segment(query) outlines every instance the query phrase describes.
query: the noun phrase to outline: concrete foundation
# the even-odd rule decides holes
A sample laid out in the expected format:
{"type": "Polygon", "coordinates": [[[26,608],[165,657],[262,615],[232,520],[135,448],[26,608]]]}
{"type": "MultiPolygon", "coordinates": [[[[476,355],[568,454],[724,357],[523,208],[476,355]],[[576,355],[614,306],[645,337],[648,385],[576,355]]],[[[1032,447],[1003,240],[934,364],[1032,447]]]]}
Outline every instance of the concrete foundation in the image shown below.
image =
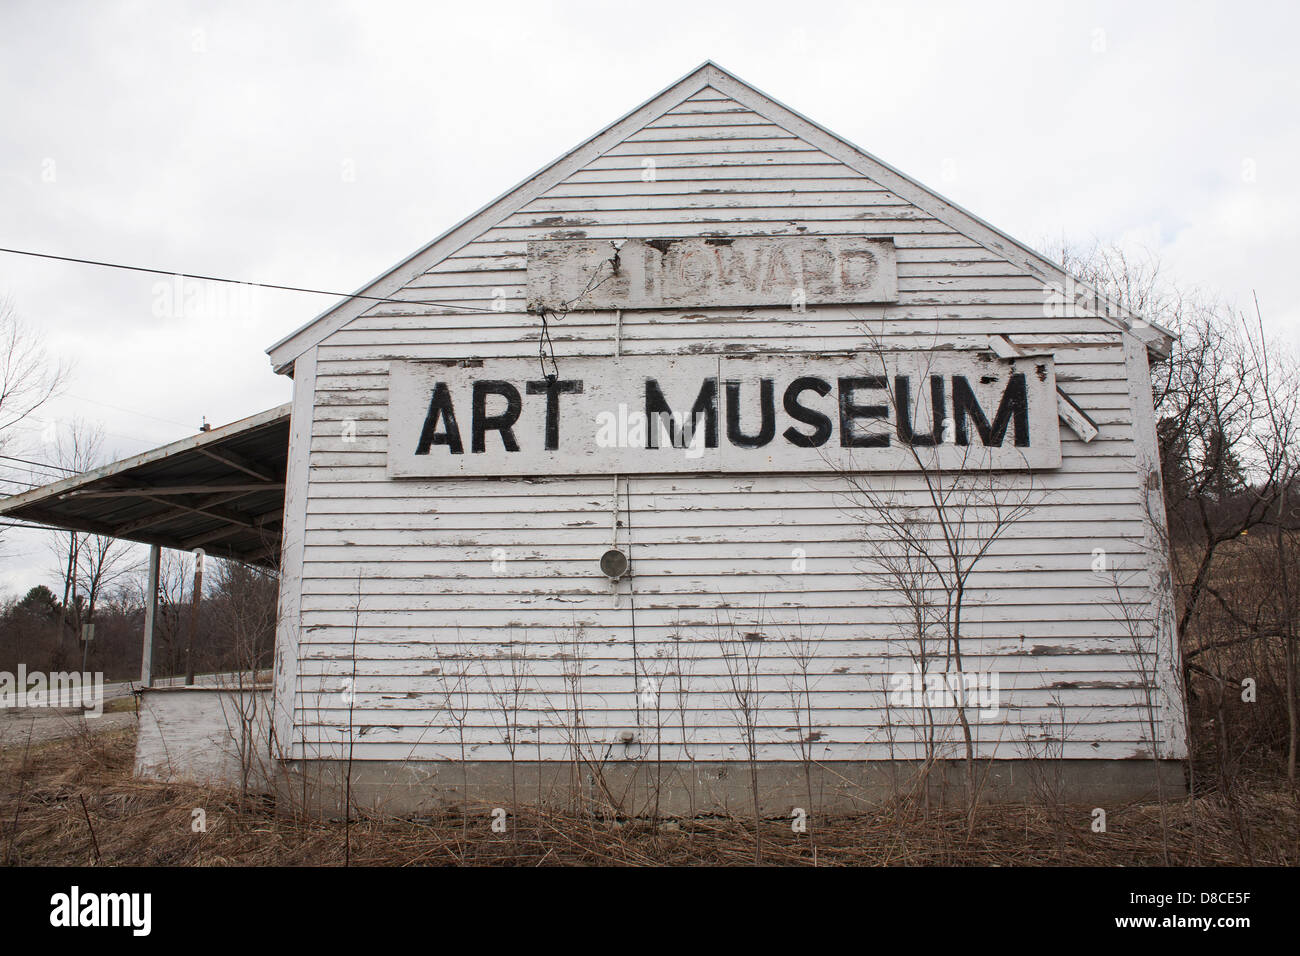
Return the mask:
{"type": "MultiPolygon", "coordinates": [[[[610,763],[599,769],[552,763],[473,762],[463,769],[458,762],[407,762],[353,761],[350,772],[351,801],[356,809],[382,815],[418,814],[465,806],[477,811],[513,806],[516,793],[519,805],[571,805],[575,792],[581,794],[586,806],[621,816],[711,814],[752,814],[751,768],[743,762],[654,765],[654,761],[610,763]]],[[[962,760],[936,763],[924,781],[918,761],[830,762],[811,766],[808,778],[800,762],[768,762],[757,765],[760,812],[769,817],[787,817],[797,808],[808,808],[810,787],[816,812],[852,813],[928,787],[931,806],[966,804],[967,768],[962,760]]],[[[1101,806],[1187,794],[1183,766],[1180,761],[1118,760],[996,760],[975,765],[980,803],[1086,803],[1101,806]]],[[[348,779],[347,762],[313,760],[282,763],[273,783],[281,801],[329,816],[341,816],[348,779]]]]}
{"type": "MultiPolygon", "coordinates": [[[[141,778],[275,793],[283,805],[329,816],[342,816],[348,786],[355,809],[380,815],[416,815],[466,806],[477,812],[520,805],[583,806],[616,816],[750,815],[753,811],[750,766],[743,761],[686,763],[624,760],[595,764],[481,761],[366,761],[318,760],[278,761],[270,753],[269,696],[266,688],[159,687],[142,692],[135,772],[141,778]]],[[[931,806],[965,806],[968,770],[962,760],[939,761],[925,774],[919,761],[822,762],[806,768],[798,761],[761,762],[756,769],[760,812],[769,817],[787,817],[797,808],[810,809],[822,813],[853,813],[901,796],[927,794],[931,806]]],[[[977,762],[976,785],[981,803],[1077,803],[1101,806],[1187,794],[1181,761],[1016,759],[977,762]]]]}
{"type": "Polygon", "coordinates": [[[151,687],[142,691],[134,773],[139,778],[170,782],[181,782],[238,789],[267,790],[267,780],[273,773],[268,744],[270,733],[269,688],[252,687],[244,689],[196,686],[151,687]]]}

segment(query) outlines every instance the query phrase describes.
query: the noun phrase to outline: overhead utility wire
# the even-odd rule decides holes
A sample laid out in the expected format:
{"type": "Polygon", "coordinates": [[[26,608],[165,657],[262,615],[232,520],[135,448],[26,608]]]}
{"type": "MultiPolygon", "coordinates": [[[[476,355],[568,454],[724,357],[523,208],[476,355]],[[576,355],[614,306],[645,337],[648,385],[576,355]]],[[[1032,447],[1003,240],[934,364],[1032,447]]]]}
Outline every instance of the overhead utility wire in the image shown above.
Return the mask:
{"type": "Polygon", "coordinates": [[[65,393],[62,397],[95,405],[99,407],[108,408],[160,422],[187,428],[193,427],[189,424],[159,417],[133,409],[115,405],[98,400],[76,395],[65,393]]]}
{"type": "Polygon", "coordinates": [[[263,283],[130,265],[75,257],[63,256],[26,250],[0,247],[0,253],[5,253],[158,275],[189,278],[205,281],[242,285],[268,289],[366,300],[380,303],[428,306],[447,309],[457,312],[473,312],[492,313],[500,310],[435,301],[395,299],[358,293],[344,293],[271,283],[263,283]]]}
{"type": "Polygon", "coordinates": [[[61,471],[70,474],[78,474],[77,470],[49,463],[40,462],[24,458],[0,454],[0,459],[18,462],[54,471],[61,471]]]}

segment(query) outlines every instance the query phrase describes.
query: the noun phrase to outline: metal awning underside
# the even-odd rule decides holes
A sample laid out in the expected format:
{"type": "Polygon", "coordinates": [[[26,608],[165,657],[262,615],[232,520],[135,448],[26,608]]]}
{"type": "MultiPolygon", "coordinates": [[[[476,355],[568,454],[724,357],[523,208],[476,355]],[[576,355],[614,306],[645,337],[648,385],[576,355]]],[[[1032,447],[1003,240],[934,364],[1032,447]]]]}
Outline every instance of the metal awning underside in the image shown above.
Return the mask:
{"type": "Polygon", "coordinates": [[[268,567],[278,563],[284,503],[284,484],[288,453],[291,405],[286,405],[0,501],[0,514],[26,521],[183,550],[203,549],[206,553],[268,567]]]}

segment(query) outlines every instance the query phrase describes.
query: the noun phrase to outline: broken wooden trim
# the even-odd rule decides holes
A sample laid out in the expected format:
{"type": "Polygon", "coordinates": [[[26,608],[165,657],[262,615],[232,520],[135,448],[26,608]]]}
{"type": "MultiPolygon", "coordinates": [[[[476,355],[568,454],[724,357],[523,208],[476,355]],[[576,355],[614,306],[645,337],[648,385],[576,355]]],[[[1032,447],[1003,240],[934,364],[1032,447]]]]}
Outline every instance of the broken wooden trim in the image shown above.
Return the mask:
{"type": "Polygon", "coordinates": [[[171,496],[195,494],[229,493],[233,492],[246,493],[262,491],[282,491],[285,486],[283,482],[268,481],[259,483],[218,483],[202,485],[187,485],[151,487],[147,486],[109,489],[80,489],[67,492],[59,496],[61,500],[76,497],[89,498],[138,497],[151,498],[161,496],[171,496]]]}
{"type": "Polygon", "coordinates": [[[1085,443],[1091,442],[1099,433],[1099,429],[1096,423],[1058,386],[1056,390],[1058,398],[1058,411],[1060,419],[1085,443]]]}
{"type": "MultiPolygon", "coordinates": [[[[1056,389],[1058,400],[1058,416],[1086,445],[1099,435],[1099,427],[1078,404],[1073,401],[1058,385],[1056,389]]],[[[1005,359],[1023,358],[1035,353],[1029,353],[1016,346],[1006,335],[998,334],[988,337],[990,349],[1000,358],[1005,359]]]]}

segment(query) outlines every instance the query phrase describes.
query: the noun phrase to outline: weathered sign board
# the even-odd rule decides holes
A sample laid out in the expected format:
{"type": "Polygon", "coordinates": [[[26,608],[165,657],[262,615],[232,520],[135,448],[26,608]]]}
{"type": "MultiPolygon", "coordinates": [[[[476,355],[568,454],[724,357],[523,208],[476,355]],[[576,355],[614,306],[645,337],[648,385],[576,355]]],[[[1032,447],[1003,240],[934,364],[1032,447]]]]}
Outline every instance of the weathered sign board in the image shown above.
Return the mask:
{"type": "Polygon", "coordinates": [[[901,352],[882,355],[810,355],[580,357],[562,359],[556,377],[543,376],[535,359],[429,362],[395,361],[390,365],[388,474],[394,478],[667,473],[881,471],[1056,468],[1061,460],[1054,364],[1048,355],[1006,360],[978,352],[901,352]]]}
{"type": "Polygon", "coordinates": [[[896,254],[892,239],[857,237],[795,237],[705,238],[612,241],[578,240],[530,241],[527,252],[527,297],[529,310],[560,312],[589,309],[722,308],[761,306],[814,306],[823,304],[882,303],[898,301],[896,254]]]}

